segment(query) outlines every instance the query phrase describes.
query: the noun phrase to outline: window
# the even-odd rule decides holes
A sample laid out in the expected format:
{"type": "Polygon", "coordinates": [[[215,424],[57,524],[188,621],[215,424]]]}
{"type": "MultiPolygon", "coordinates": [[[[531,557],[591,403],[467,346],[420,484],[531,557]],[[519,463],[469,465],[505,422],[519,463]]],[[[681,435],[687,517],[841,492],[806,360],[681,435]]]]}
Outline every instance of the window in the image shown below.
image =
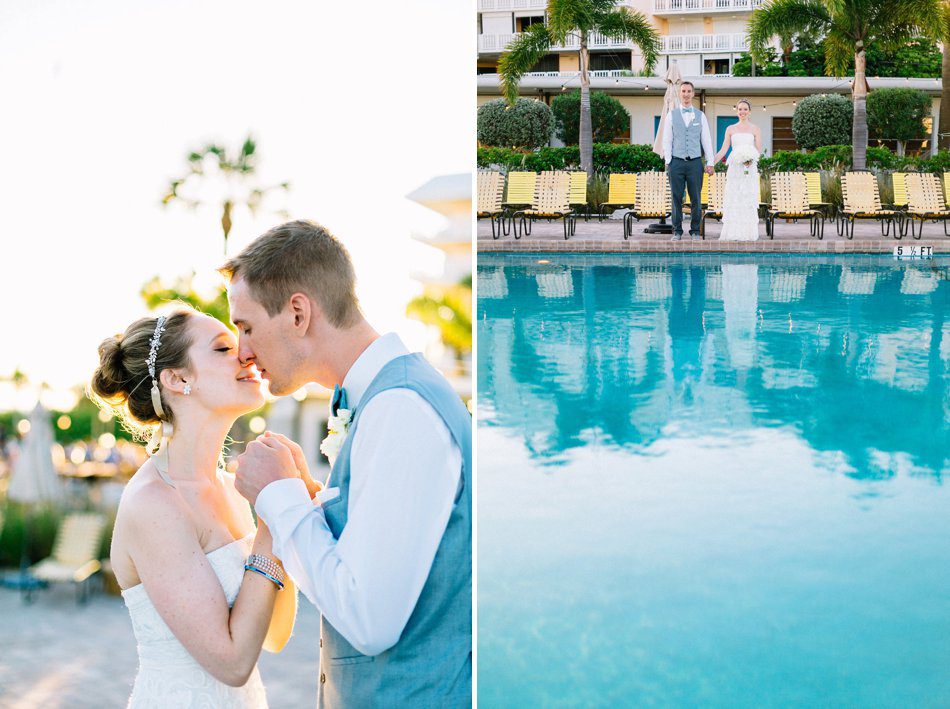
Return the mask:
{"type": "Polygon", "coordinates": [[[706,75],[729,75],[730,71],[729,58],[724,58],[722,59],[705,59],[703,73],[706,75]]]}
{"type": "Polygon", "coordinates": [[[772,152],[781,150],[792,151],[798,150],[799,148],[791,128],[792,117],[772,117],[772,152]]]}
{"type": "Polygon", "coordinates": [[[532,24],[544,24],[544,16],[534,16],[530,17],[520,17],[516,18],[516,32],[525,32],[532,24]]]}
{"type": "Polygon", "coordinates": [[[631,52],[606,52],[602,53],[594,53],[590,55],[590,70],[595,71],[624,70],[631,70],[631,52]]]}
{"type": "Polygon", "coordinates": [[[530,72],[555,72],[559,71],[559,58],[557,54],[549,54],[544,57],[535,65],[531,68],[530,72]]]}

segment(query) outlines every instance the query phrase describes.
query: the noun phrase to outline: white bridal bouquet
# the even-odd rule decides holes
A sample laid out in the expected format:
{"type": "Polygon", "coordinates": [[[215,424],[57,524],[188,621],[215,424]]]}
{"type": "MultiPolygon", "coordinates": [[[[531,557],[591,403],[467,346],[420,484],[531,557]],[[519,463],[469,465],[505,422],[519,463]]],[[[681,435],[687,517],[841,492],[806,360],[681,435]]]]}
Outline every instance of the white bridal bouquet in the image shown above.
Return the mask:
{"type": "Polygon", "coordinates": [[[752,146],[741,145],[733,148],[730,157],[730,163],[741,163],[744,167],[744,174],[748,176],[749,170],[753,164],[757,162],[759,158],[759,152],[752,146]]]}

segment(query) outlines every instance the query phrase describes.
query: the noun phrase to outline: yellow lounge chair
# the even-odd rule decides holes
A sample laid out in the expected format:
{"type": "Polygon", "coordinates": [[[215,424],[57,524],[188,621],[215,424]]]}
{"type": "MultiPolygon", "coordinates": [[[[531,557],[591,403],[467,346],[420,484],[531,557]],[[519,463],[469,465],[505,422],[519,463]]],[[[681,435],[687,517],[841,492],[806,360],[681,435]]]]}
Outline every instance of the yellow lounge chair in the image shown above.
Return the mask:
{"type": "Polygon", "coordinates": [[[774,173],[771,178],[771,205],[766,217],[766,230],[770,239],[774,239],[775,219],[780,218],[796,220],[805,218],[809,219],[811,236],[815,236],[819,239],[823,238],[825,216],[823,212],[809,207],[809,198],[805,173],[795,172],[774,173]]]}
{"type": "Polygon", "coordinates": [[[847,172],[841,177],[843,204],[840,214],[841,218],[838,227],[839,235],[846,234],[848,239],[853,239],[855,220],[860,219],[873,219],[881,221],[882,236],[888,236],[893,226],[895,239],[902,238],[901,213],[893,209],[886,209],[882,207],[877,179],[875,175],[869,172],[847,172]]]}
{"type": "Polygon", "coordinates": [[[575,233],[576,218],[570,206],[570,175],[566,172],[547,172],[541,174],[537,180],[534,198],[528,208],[516,211],[512,215],[512,222],[515,228],[515,238],[519,239],[523,234],[530,235],[533,221],[537,219],[562,219],[564,224],[564,236],[565,240],[575,233]]]}
{"type": "Polygon", "coordinates": [[[608,209],[613,210],[624,208],[634,208],[636,201],[637,173],[613,173],[609,177],[608,200],[600,205],[599,212],[599,220],[604,220],[607,216],[608,209]]]}
{"type": "MultiPolygon", "coordinates": [[[[950,217],[950,210],[948,210],[940,180],[937,175],[929,173],[907,173],[906,178],[908,204],[906,219],[910,224],[912,237],[919,240],[922,235],[924,221],[943,221],[945,235],[950,235],[947,230],[947,221],[950,217]],[[915,220],[920,222],[920,228],[919,232],[914,229],[915,220]]],[[[903,226],[902,235],[906,232],[906,225],[903,226]]]]}
{"type": "Polygon", "coordinates": [[[659,172],[646,172],[638,174],[636,184],[636,202],[624,216],[624,240],[628,239],[632,234],[633,220],[648,219],[665,219],[671,215],[671,193],[667,173],[659,172]]]}
{"type": "Polygon", "coordinates": [[[497,239],[503,232],[506,236],[508,231],[505,227],[504,209],[502,205],[504,188],[504,177],[499,171],[479,171],[477,175],[477,219],[490,218],[493,238],[497,239]]]}
{"type": "Polygon", "coordinates": [[[77,584],[77,602],[84,602],[88,596],[88,580],[101,569],[98,554],[106,522],[103,516],[90,513],[68,514],[63,520],[57,532],[51,556],[35,564],[30,570],[32,575],[39,580],[49,583],[71,582],[77,584]]]}

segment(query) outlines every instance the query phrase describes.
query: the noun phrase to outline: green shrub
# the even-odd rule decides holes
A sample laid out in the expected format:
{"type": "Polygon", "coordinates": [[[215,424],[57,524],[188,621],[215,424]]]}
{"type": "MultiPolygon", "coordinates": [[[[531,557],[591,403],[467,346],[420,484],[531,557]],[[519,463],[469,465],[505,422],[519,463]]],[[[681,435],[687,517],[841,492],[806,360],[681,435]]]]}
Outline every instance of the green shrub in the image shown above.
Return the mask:
{"type": "MultiPolygon", "coordinates": [[[[615,98],[602,91],[590,91],[592,132],[594,143],[610,143],[630,128],[630,117],[623,105],[615,98]]],[[[554,121],[555,131],[560,140],[567,145],[577,145],[579,140],[580,106],[580,90],[559,94],[551,101],[551,110],[554,121]]]]}
{"type": "Polygon", "coordinates": [[[869,130],[875,137],[897,140],[898,154],[903,156],[905,141],[925,138],[927,133],[923,123],[924,119],[931,115],[931,100],[926,92],[909,88],[876,89],[867,96],[867,117],[869,130]]]}
{"type": "MultiPolygon", "coordinates": [[[[578,170],[580,161],[578,146],[567,146],[558,148],[546,147],[532,152],[528,152],[498,148],[479,148],[477,152],[477,164],[479,168],[495,168],[507,172],[511,170],[539,171],[550,170],[578,170]]],[[[623,172],[662,171],[664,167],[663,158],[652,152],[652,147],[648,145],[614,144],[597,143],[593,147],[594,170],[596,174],[605,175],[614,172],[623,172]]]]}
{"type": "Polygon", "coordinates": [[[0,567],[19,567],[28,523],[29,528],[27,552],[29,563],[35,563],[50,555],[62,513],[57,509],[47,506],[29,506],[7,501],[0,508],[3,522],[0,534],[0,567]]]}
{"type": "Polygon", "coordinates": [[[546,145],[550,141],[552,122],[551,110],[544,102],[523,98],[517,100],[514,106],[509,106],[505,99],[498,99],[485,103],[478,109],[477,122],[477,139],[484,146],[535,148],[546,145]]]}
{"type": "Polygon", "coordinates": [[[793,115],[792,130],[799,146],[807,150],[812,150],[823,146],[838,145],[850,142],[852,128],[853,108],[851,102],[845,97],[835,94],[819,94],[807,97],[799,103],[793,115]]]}

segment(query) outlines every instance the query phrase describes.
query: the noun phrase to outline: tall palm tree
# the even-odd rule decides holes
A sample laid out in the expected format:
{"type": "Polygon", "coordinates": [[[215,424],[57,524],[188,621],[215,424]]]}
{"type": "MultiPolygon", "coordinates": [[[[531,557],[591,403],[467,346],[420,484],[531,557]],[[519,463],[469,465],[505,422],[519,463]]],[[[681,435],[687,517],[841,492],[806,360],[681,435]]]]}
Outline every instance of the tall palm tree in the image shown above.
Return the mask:
{"type": "Polygon", "coordinates": [[[872,42],[885,50],[896,49],[909,40],[922,36],[938,39],[942,36],[941,0],[770,0],[752,13],[749,23],[750,52],[757,61],[765,61],[769,43],[777,36],[807,32],[824,37],[826,75],[845,76],[853,59],[854,65],[854,80],[852,86],[852,97],[854,108],[852,133],[854,169],[865,169],[868,134],[866,103],[868,88],[866,77],[866,49],[872,42]]]}
{"type": "Polygon", "coordinates": [[[647,70],[652,71],[659,53],[659,36],[643,14],[624,7],[616,7],[616,0],[547,0],[547,24],[534,24],[510,43],[499,61],[498,67],[504,93],[510,105],[514,105],[518,97],[518,86],[521,78],[550,51],[551,45],[565,45],[576,42],[578,46],[581,93],[579,144],[581,167],[591,177],[593,172],[592,145],[592,128],[590,108],[589,42],[593,33],[598,33],[612,39],[632,41],[642,50],[647,70]]]}
{"type": "MultiPolygon", "coordinates": [[[[221,209],[221,223],[224,239],[224,250],[227,254],[227,242],[232,226],[233,212],[236,207],[244,206],[254,215],[260,210],[268,193],[279,191],[286,192],[290,189],[288,181],[268,186],[257,186],[253,181],[257,167],[256,143],[249,134],[243,143],[237,155],[232,157],[227,149],[215,143],[206,144],[201,150],[191,152],[187,157],[188,171],[183,177],[171,180],[168,191],[162,198],[163,207],[178,202],[193,210],[211,201],[221,209]],[[199,189],[205,183],[216,182],[213,195],[201,197],[190,190],[199,189]]],[[[281,216],[289,216],[284,209],[271,210],[281,216]]]]}

